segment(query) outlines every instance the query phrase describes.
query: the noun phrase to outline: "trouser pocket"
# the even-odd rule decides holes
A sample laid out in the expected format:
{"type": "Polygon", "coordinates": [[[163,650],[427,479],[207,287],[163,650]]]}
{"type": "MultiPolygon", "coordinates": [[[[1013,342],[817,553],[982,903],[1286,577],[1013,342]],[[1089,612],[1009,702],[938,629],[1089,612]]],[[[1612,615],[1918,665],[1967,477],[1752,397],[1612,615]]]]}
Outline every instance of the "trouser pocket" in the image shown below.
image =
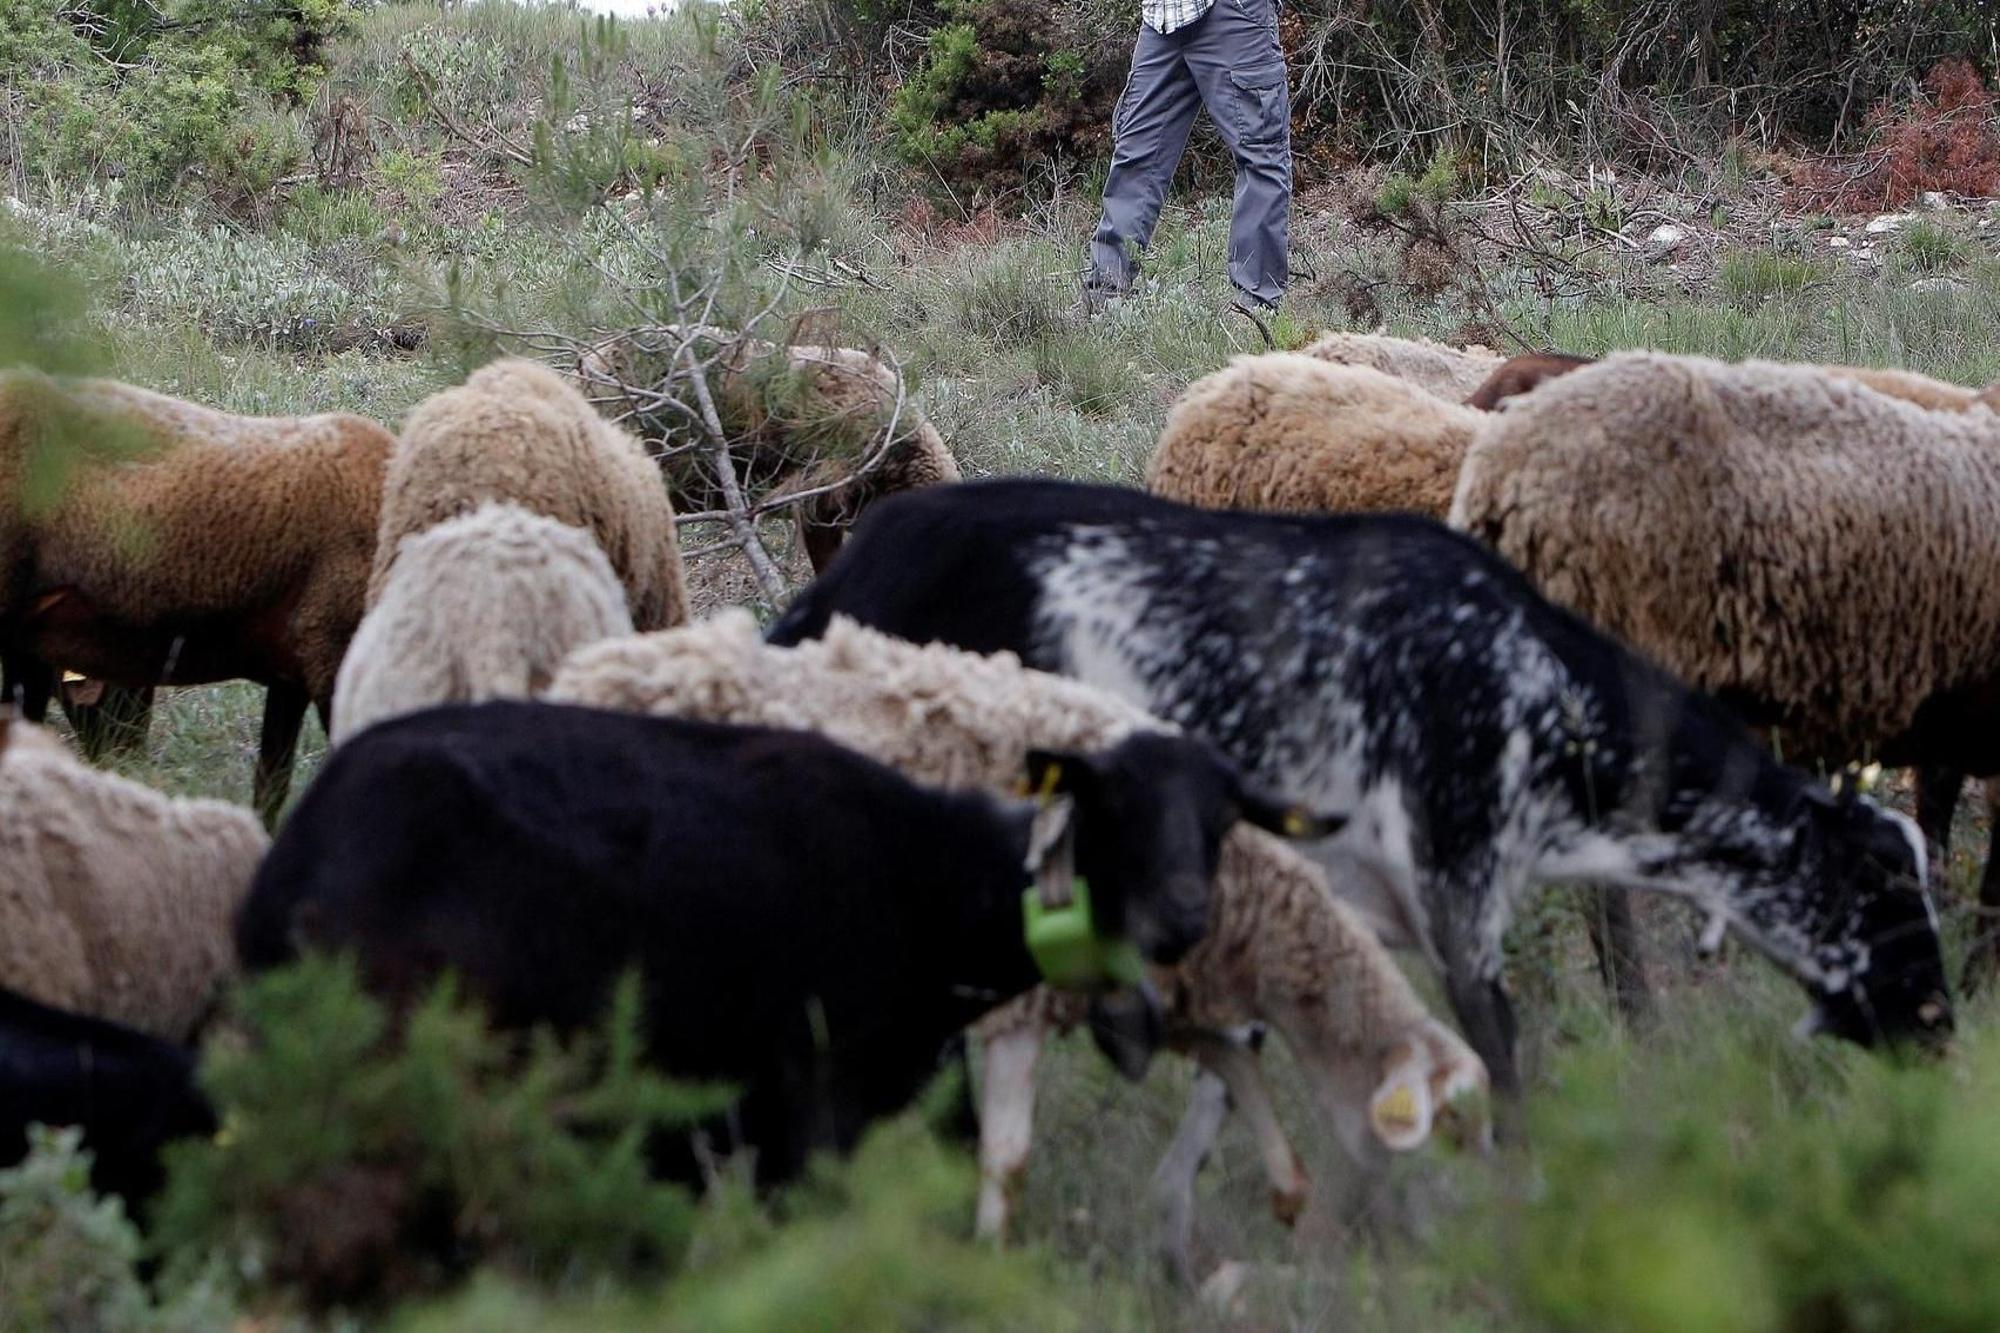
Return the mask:
{"type": "Polygon", "coordinates": [[[1247,70],[1230,72],[1232,112],[1241,144],[1247,147],[1284,144],[1289,142],[1289,100],[1286,66],[1279,62],[1247,70]]]}

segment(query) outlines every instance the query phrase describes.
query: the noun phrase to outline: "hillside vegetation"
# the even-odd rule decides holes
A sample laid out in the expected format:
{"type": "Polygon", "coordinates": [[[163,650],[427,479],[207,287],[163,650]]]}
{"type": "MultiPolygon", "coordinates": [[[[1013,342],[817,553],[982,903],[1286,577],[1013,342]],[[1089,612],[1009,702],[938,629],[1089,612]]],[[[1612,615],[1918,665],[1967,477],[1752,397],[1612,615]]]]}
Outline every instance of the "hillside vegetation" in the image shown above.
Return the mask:
{"type": "MultiPolygon", "coordinates": [[[[1392,1202],[1345,1234],[1292,1236],[1269,1217],[1255,1145],[1233,1125],[1203,1178],[1201,1256],[1252,1265],[1220,1307],[1168,1286],[1154,1257],[1146,1182],[1185,1104],[1189,1066],[1163,1058],[1143,1085],[1121,1084],[1085,1039],[1066,1039],[1047,1064],[1018,1250],[993,1255],[969,1241],[974,1165],[915,1115],[882,1129],[855,1159],[772,1201],[733,1183],[700,1202],[629,1178],[637,1136],[707,1105],[630,1067],[629,1033],[536,1053],[527,1082],[500,1074],[501,1049],[447,993],[397,1037],[337,969],[281,977],[239,995],[232,1032],[316,1031],[328,1044],[220,1042],[209,1076],[231,1123],[178,1158],[163,1207],[140,1228],[84,1193],[72,1146],[54,1140],[0,1182],[0,1330],[395,1327],[416,1330],[1078,1327],[1852,1331],[1998,1328],[2000,1049],[1985,1005],[1965,1004],[1953,1061],[1916,1065],[1788,1038],[1797,994],[1751,956],[1693,962],[1695,925],[1667,903],[1642,912],[1662,1000],[1656,1031],[1627,1034],[1610,1014],[1570,908],[1553,901],[1521,925],[1512,958],[1526,1041],[1531,1145],[1482,1160],[1435,1147],[1397,1164],[1392,1202]],[[442,1226],[425,1261],[391,1262],[410,1224],[442,1226]],[[291,1119],[301,1079],[321,1098],[291,1119]]],[[[608,333],[696,319],[777,339],[880,349],[971,476],[1021,472],[1133,482],[1184,385],[1262,342],[1226,310],[1227,161],[1202,130],[1132,298],[1093,318],[1076,282],[1137,5],[1126,0],[745,0],[619,23],[552,6],[287,0],[0,0],[0,363],[104,374],[240,412],[358,411],[387,423],[500,349],[565,361],[608,333]]],[[[2000,379],[2000,152],[1988,4],[1557,0],[1534,5],[1306,0],[1285,8],[1301,160],[1292,292],[1273,331],[1285,346],[1348,327],[1588,354],[1621,347],[1905,366],[1969,385],[2000,379]]],[[[117,763],[162,788],[247,801],[259,692],[245,685],[165,692],[148,748],[117,763]]],[[[733,547],[689,531],[696,608],[773,602],[733,547]]],[[[1965,828],[1943,901],[1951,948],[1961,948],[1984,830],[1965,828]]],[[[1320,1183],[1344,1173],[1331,1129],[1297,1097],[1280,1106],[1320,1183]]],[[[787,580],[809,573],[780,514],[763,527],[787,580]]]]}

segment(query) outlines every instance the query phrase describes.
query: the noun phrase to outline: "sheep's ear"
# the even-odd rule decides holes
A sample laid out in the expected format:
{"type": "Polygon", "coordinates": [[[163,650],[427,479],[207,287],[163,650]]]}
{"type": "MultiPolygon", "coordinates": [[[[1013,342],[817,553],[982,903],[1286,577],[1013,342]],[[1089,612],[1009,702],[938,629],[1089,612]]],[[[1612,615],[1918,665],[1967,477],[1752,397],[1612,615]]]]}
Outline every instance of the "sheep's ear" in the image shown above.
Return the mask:
{"type": "Polygon", "coordinates": [[[1314,812],[1301,805],[1278,802],[1253,791],[1239,794],[1238,804],[1243,820],[1256,827],[1291,840],[1310,841],[1333,836],[1348,824],[1348,815],[1314,812]]]}
{"type": "Polygon", "coordinates": [[[1371,1096],[1369,1106],[1369,1121],[1374,1134],[1392,1151],[1406,1152],[1421,1146],[1430,1136],[1436,1110],[1423,1068],[1414,1061],[1397,1068],[1371,1096]]]}

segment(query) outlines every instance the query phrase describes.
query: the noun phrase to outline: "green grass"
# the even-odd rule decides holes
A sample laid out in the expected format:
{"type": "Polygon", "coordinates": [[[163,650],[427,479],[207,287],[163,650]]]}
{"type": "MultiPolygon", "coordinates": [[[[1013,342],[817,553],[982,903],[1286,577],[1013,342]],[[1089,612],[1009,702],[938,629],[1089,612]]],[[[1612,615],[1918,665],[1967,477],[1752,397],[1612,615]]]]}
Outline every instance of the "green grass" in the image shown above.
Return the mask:
{"type": "MultiPolygon", "coordinates": [[[[193,208],[122,210],[113,181],[30,181],[36,245],[97,287],[101,315],[90,346],[112,374],[206,403],[245,412],[356,411],[390,423],[463,372],[467,350],[445,308],[456,298],[499,325],[583,337],[657,316],[659,291],[696,261],[739,263],[746,290],[761,299],[785,264],[802,273],[773,319],[830,321],[848,341],[891,351],[969,476],[1026,473],[1136,483],[1166,414],[1187,384],[1260,345],[1247,322],[1226,314],[1227,201],[1173,198],[1135,294],[1092,317],[1076,281],[1095,201],[1077,186],[993,220],[931,190],[932,227],[911,224],[916,193],[930,186],[886,161],[855,103],[785,100],[683,22],[623,24],[598,87],[638,89],[668,107],[641,131],[693,175],[741,150],[748,168],[696,190],[666,171],[655,195],[567,213],[538,198],[517,162],[457,142],[421,110],[402,59],[407,52],[449,102],[522,143],[585,24],[572,12],[490,0],[444,12],[416,3],[373,8],[336,59],[327,87],[392,129],[355,185],[289,185],[260,222],[193,208]],[[432,331],[415,351],[353,335],[391,324],[432,331]]],[[[1672,903],[1647,903],[1642,914],[1663,1005],[1658,1030],[1635,1037],[1612,1021],[1568,899],[1552,894],[1527,909],[1512,944],[1534,1144],[1486,1161],[1435,1148],[1395,1163],[1387,1203],[1370,1234],[1294,1236],[1270,1218],[1255,1144],[1231,1123],[1201,1181],[1200,1258],[1259,1264],[1246,1296],[1248,1326],[1379,1330],[1952,1327],[1989,1312],[1975,1262],[1921,1290],[1922,1247],[1950,1255],[1950,1223],[1983,1241],[1993,1157],[1972,1132],[1997,1065],[1986,1006],[1963,1015],[1967,1052],[1949,1077],[1783,1036],[1803,1003],[1796,988],[1742,950],[1711,966],[1690,961],[1690,924],[1672,903]],[[1863,1151],[1928,1098],[1940,1107],[1935,1141],[1965,1150],[1962,1182],[1937,1158],[1883,1164],[1863,1151]],[[1875,1210],[1841,1190],[1861,1178],[1892,1180],[1875,1210]],[[1840,1248],[1853,1234],[1881,1234],[1881,1247],[1840,1248]]],[[[1350,326],[1461,341],[1464,336],[1593,354],[1621,348],[1907,367],[1968,385],[2000,379],[2000,266],[1963,233],[1925,221],[1893,240],[1883,271],[1817,256],[1826,219],[1799,219],[1755,244],[1722,239],[1714,270],[1669,271],[1604,246],[1547,238],[1573,264],[1549,284],[1513,250],[1477,254],[1478,273],[1424,292],[1401,280],[1400,241],[1316,201],[1295,218],[1296,281],[1278,327],[1287,346],[1350,326]],[[1951,300],[1908,289],[1913,275],[1946,272],[1966,284],[1951,300]]],[[[1239,1328],[1164,1284],[1156,1260],[1147,1182],[1186,1102],[1190,1066],[1164,1055],[1142,1085],[1121,1083],[1079,1034],[1057,1042],[1044,1061],[1037,1150],[1018,1217],[1061,1305],[1080,1328],[1239,1328]]],[[[165,691],[147,747],[118,768],[166,790],[247,802],[262,691],[241,684],[165,691]]],[[[653,1318],[646,1292],[545,1309],[542,1295],[483,1284],[458,1302],[412,1314],[415,1328],[591,1326],[653,1318]]],[[[1274,1040],[1265,1056],[1285,1120],[1322,1189],[1352,1175],[1274,1040]]],[[[1440,156],[1424,176],[1384,182],[1384,212],[1426,203],[1453,227],[1466,170],[1440,156]]],[[[1945,912],[1953,942],[1963,941],[1983,830],[1962,825],[1945,912]]],[[[711,561],[695,573],[698,612],[752,594],[731,568],[711,561]]],[[[773,1256],[773,1290],[815,1265],[839,1224],[773,1256]]],[[[1615,227],[1632,201],[1606,186],[1586,201],[1591,222],[1615,227]]],[[[1732,214],[1748,210],[1741,158],[1724,164],[1732,214]]],[[[298,784],[322,761],[324,739],[309,721],[298,784]]],[[[964,1225],[962,1178],[933,1192],[952,1201],[947,1227],[964,1225]]],[[[896,1239],[894,1208],[874,1207],[866,1226],[896,1239]]]]}
{"type": "Polygon", "coordinates": [[[1728,255],[1723,259],[1718,275],[1719,288],[1727,295],[1745,300],[1797,294],[1826,280],[1830,274],[1830,266],[1818,261],[1772,251],[1746,251],[1728,255]]]}

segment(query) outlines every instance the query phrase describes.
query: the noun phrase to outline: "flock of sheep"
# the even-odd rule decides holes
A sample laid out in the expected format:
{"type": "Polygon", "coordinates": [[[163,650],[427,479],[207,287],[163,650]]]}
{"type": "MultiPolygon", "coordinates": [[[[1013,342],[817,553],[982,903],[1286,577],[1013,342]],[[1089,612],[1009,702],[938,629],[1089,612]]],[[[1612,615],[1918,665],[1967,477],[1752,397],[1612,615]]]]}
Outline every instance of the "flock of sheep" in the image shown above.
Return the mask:
{"type": "MultiPolygon", "coordinates": [[[[1257,1033],[1283,1040],[1366,1188],[1437,1129],[1486,1142],[1483,1090],[1519,1092],[1499,942],[1526,892],[1562,879],[1675,892],[1800,981],[1817,1027],[1860,1042],[1942,1039],[1953,1020],[1927,884],[1963,776],[2000,774],[1999,417],[1987,396],[1901,372],[1628,354],[1513,358],[1373,335],[1338,334],[1298,352],[1245,356],[1189,387],[1169,417],[1141,492],[1040,481],[963,483],[934,428],[912,416],[903,461],[813,509],[805,532],[822,575],[766,634],[735,608],[691,625],[669,489],[648,449],[592,406],[606,369],[499,360],[415,408],[398,435],[357,417],[240,418],[115,383],[0,374],[0,668],[23,721],[0,718],[0,1162],[21,1154],[28,1121],[82,1120],[102,1187],[143,1197],[162,1141],[207,1125],[188,1054],[230,978],[318,947],[350,949],[385,996],[455,968],[502,1023],[588,1023],[624,967],[642,970],[649,1050],[670,1072],[735,1081],[745,1109],[713,1129],[775,1181],[909,1101],[960,1028],[980,1040],[981,1234],[1001,1236],[1030,1150],[1035,1062],[1050,1031],[1084,1023],[1128,1074],[1164,1045],[1204,1071],[1157,1179],[1167,1258],[1190,1281],[1194,1178],[1229,1107],[1249,1118],[1283,1220],[1319,1206],[1259,1071],[1257,1033]],[[64,669],[135,687],[247,677],[269,689],[255,800],[279,808],[306,704],[326,722],[334,754],[273,841],[247,809],[166,795],[88,765],[38,723],[64,669]],[[1095,946],[1136,943],[1148,967],[1059,978],[1023,938],[1024,893],[1048,913],[1083,907],[1095,946]],[[1800,765],[1873,760],[1922,769],[1924,828],[1773,757],[1800,765]],[[55,496],[34,478],[48,430],[79,423],[143,443],[77,462],[55,496]],[[1460,1031],[1429,1013],[1388,948],[1415,949],[1442,979],[1460,1031]]],[[[1630,964],[1629,918],[1616,911],[1605,950],[1630,964]]],[[[829,349],[803,349],[807,370],[842,365],[829,349]]]]}

